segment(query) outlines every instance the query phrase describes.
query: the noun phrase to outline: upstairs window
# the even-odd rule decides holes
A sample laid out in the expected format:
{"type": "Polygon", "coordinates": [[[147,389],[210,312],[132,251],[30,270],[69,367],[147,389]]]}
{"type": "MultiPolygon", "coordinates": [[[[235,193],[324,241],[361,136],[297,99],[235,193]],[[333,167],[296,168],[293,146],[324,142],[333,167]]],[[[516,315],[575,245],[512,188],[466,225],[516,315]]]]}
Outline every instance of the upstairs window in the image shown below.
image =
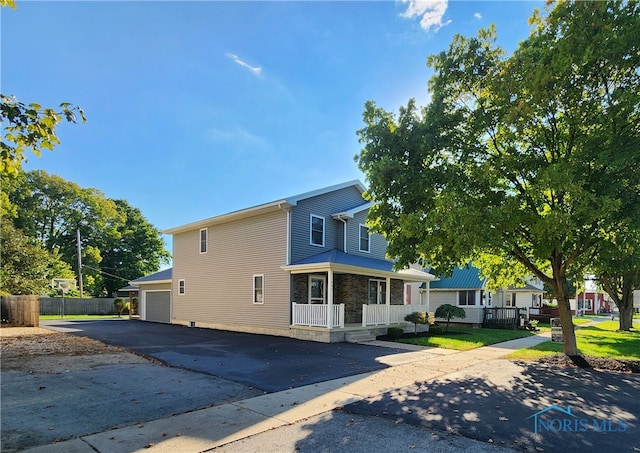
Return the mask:
{"type": "Polygon", "coordinates": [[[200,253],[202,254],[207,253],[208,232],[209,231],[205,228],[200,230],[200,253]]]}
{"type": "Polygon", "coordinates": [[[370,239],[369,228],[361,224],[359,227],[359,251],[364,252],[370,252],[370,239]]]}
{"type": "Polygon", "coordinates": [[[458,291],[458,305],[463,306],[476,305],[476,291],[474,290],[464,290],[462,291],[458,291]]]}
{"type": "Polygon", "coordinates": [[[324,247],[325,239],[325,219],[322,217],[314,215],[311,215],[310,222],[310,244],[312,245],[324,247]]]}
{"type": "Polygon", "coordinates": [[[184,279],[180,279],[178,282],[178,294],[180,295],[184,295],[185,293],[185,281],[184,279]]]}

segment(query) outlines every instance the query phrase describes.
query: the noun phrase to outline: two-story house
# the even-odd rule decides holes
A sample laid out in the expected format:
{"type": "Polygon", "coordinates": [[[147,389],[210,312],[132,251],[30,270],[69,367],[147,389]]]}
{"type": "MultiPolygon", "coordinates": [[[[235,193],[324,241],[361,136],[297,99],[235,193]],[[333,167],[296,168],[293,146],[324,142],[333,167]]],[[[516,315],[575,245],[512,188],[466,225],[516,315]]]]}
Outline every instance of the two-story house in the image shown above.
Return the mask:
{"type": "Polygon", "coordinates": [[[426,306],[405,305],[405,284],[432,281],[434,276],[416,269],[394,270],[393,263],[385,257],[387,244],[383,236],[371,233],[366,225],[366,216],[371,204],[363,198],[364,186],[358,181],[352,181],[168,229],[165,233],[173,235],[173,261],[171,295],[170,322],[184,325],[285,336],[329,342],[345,341],[364,332],[371,336],[386,332],[386,326],[403,324],[404,316],[413,311],[426,311],[426,306]]]}

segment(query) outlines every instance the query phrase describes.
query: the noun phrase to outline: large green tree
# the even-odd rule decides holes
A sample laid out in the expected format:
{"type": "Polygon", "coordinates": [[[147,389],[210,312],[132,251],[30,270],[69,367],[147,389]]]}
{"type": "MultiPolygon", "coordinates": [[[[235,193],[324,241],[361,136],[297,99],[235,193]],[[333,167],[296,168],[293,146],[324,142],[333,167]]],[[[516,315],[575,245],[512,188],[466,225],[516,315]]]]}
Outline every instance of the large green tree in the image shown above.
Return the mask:
{"type": "Polygon", "coordinates": [[[83,188],[58,176],[40,170],[21,172],[12,181],[8,199],[17,210],[13,224],[28,236],[37,239],[47,251],[59,253],[63,260],[77,270],[77,231],[80,231],[84,287],[87,293],[95,295],[111,295],[116,288],[126,285],[126,279],[134,279],[156,270],[169,259],[160,234],[142,215],[139,210],[130,206],[123,200],[110,200],[99,190],[83,188]]]}
{"type": "Polygon", "coordinates": [[[634,312],[633,299],[633,289],[640,289],[640,230],[632,228],[632,225],[621,225],[604,240],[599,244],[598,253],[589,260],[588,268],[596,277],[597,282],[610,296],[618,308],[620,330],[629,331],[633,326],[633,316],[634,312]]]}
{"type": "Polygon", "coordinates": [[[546,17],[536,11],[531,20],[531,35],[509,56],[496,43],[495,27],[479,31],[477,37],[455,36],[448,50],[427,59],[435,74],[429,84],[431,99],[427,106],[418,110],[413,99],[395,115],[368,101],[364,114],[365,127],[358,132],[364,147],[356,159],[369,180],[368,197],[377,203],[370,212],[370,222],[389,239],[389,253],[403,265],[420,259],[445,270],[472,260],[495,263],[482,269],[486,276],[514,271],[532,273],[551,288],[559,304],[566,355],[578,354],[567,292],[567,279],[583,275],[584,265],[580,257],[592,254],[620,223],[640,218],[640,41],[636,38],[640,25],[639,2],[551,2],[546,17]]]}
{"type": "Polygon", "coordinates": [[[14,227],[12,222],[7,217],[0,217],[0,293],[13,294],[43,294],[52,291],[50,286],[52,278],[76,278],[69,265],[65,263],[57,253],[45,250],[38,241],[25,235],[19,230],[14,227]]]}
{"type": "Polygon", "coordinates": [[[161,234],[154,226],[149,223],[140,210],[131,206],[124,200],[113,200],[119,213],[123,216],[124,220],[116,226],[120,237],[116,239],[112,237],[102,251],[102,261],[100,265],[101,269],[105,271],[103,275],[104,288],[107,294],[111,295],[120,287],[125,286],[127,282],[156,271],[164,264],[169,263],[170,255],[165,249],[161,234]]]}

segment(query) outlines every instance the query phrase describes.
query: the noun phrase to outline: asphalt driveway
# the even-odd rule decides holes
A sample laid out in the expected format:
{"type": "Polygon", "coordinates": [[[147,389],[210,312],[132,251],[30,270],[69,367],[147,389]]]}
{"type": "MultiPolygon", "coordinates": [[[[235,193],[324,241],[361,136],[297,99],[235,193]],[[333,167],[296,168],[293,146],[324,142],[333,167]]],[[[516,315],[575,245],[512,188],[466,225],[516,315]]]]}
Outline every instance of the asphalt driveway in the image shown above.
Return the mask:
{"type": "Polygon", "coordinates": [[[124,347],[140,354],[153,357],[172,366],[216,376],[268,392],[275,392],[287,389],[382,369],[388,366],[376,359],[382,356],[406,352],[400,349],[386,348],[359,344],[341,343],[327,344],[266,335],[258,335],[155,323],[124,319],[92,321],[41,321],[42,327],[97,339],[106,343],[124,347]]]}

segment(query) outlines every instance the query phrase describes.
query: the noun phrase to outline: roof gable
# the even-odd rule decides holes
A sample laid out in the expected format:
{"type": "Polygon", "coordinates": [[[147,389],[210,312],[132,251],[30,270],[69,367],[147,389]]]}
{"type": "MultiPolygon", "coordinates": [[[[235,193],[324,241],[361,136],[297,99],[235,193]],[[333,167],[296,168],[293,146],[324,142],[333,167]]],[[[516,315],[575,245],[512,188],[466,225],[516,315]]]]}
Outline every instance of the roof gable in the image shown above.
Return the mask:
{"type": "Polygon", "coordinates": [[[362,193],[366,190],[364,185],[358,180],[354,180],[291,196],[285,198],[220,215],[168,229],[163,231],[164,234],[175,234],[202,228],[209,226],[255,216],[263,213],[276,211],[282,209],[287,209],[298,204],[300,201],[353,186],[362,193]]]}
{"type": "Polygon", "coordinates": [[[172,277],[172,268],[168,268],[160,271],[134,280],[129,283],[135,285],[143,284],[148,283],[154,283],[170,281],[172,277]]]}

